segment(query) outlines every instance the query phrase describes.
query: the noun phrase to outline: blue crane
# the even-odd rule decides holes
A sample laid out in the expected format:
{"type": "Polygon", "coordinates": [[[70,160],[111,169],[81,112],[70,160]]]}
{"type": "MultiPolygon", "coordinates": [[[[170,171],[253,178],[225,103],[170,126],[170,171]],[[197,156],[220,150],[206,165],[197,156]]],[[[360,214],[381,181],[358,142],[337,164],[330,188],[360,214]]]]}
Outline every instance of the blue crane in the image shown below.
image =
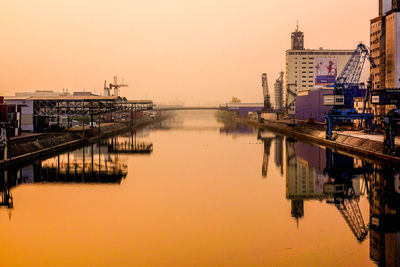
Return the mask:
{"type": "MultiPolygon", "coordinates": [[[[359,82],[365,61],[368,59],[373,68],[375,65],[368,49],[364,44],[360,43],[355,50],[341,73],[336,80],[334,86],[333,95],[328,95],[324,96],[324,105],[333,105],[333,108],[325,115],[327,127],[326,132],[326,139],[332,140],[332,133],[333,125],[340,122],[348,122],[356,120],[365,121],[370,131],[372,127],[373,114],[367,114],[364,109],[362,113],[358,113],[354,107],[354,98],[360,93],[359,82]]],[[[371,86],[369,82],[367,87],[367,91],[364,102],[364,107],[365,107],[371,86]]]]}

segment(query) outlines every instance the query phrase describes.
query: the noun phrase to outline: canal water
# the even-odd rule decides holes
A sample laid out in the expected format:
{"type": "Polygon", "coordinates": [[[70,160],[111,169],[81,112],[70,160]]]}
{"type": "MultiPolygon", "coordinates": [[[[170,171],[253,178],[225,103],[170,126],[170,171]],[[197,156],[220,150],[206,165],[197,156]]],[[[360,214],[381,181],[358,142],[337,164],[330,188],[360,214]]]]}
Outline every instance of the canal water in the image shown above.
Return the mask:
{"type": "Polygon", "coordinates": [[[1,187],[2,205],[0,212],[0,266],[374,266],[378,264],[395,266],[400,264],[399,188],[399,176],[391,166],[383,166],[330,151],[324,148],[286,138],[267,131],[261,131],[234,123],[225,116],[216,116],[213,112],[179,112],[171,119],[134,133],[129,133],[45,160],[28,164],[2,173],[1,187]]]}

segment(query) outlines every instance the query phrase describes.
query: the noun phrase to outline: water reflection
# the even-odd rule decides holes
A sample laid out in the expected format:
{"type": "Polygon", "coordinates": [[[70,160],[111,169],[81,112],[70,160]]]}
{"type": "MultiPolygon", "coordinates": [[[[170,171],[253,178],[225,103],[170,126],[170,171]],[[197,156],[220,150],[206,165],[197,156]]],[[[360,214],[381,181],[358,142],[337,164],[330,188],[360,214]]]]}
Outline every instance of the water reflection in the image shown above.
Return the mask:
{"type": "Polygon", "coordinates": [[[400,184],[400,178],[399,171],[390,167],[379,167],[379,169],[369,175],[371,188],[369,197],[370,203],[370,256],[372,260],[385,266],[400,266],[400,192],[399,188],[400,184]]]}
{"type": "Polygon", "coordinates": [[[152,154],[152,144],[144,144],[140,135],[126,134],[14,170],[3,171],[0,188],[2,211],[13,212],[13,220],[1,220],[5,240],[3,248],[5,260],[32,252],[26,259],[40,261],[45,249],[51,266],[67,253],[76,253],[92,266],[140,266],[155,265],[188,266],[196,262],[203,266],[276,266],[280,265],[323,266],[330,265],[338,259],[338,265],[367,266],[376,263],[382,266],[394,266],[400,264],[399,172],[394,168],[373,163],[284,137],[264,130],[251,134],[240,124],[230,125],[204,117],[177,118],[160,124],[141,135],[152,139],[157,148],[157,153],[152,154]],[[36,186],[16,187],[27,183],[36,183],[36,186]],[[37,184],[45,183],[54,185],[42,187],[37,184]],[[9,246],[12,241],[19,246],[9,246]],[[143,152],[152,155],[143,157],[143,152]],[[140,153],[139,157],[131,156],[140,153]]]}
{"type": "Polygon", "coordinates": [[[136,131],[118,136],[115,136],[73,151],[64,153],[42,161],[37,161],[22,167],[11,168],[0,170],[0,207],[5,207],[11,210],[14,206],[13,199],[11,192],[13,188],[23,184],[49,183],[66,184],[120,184],[122,180],[126,178],[128,171],[127,158],[121,155],[144,154],[151,154],[153,150],[153,144],[138,141],[136,131]]]}
{"type": "Polygon", "coordinates": [[[286,176],[286,198],[291,201],[291,216],[298,221],[305,216],[304,207],[304,201],[315,200],[324,201],[328,205],[334,205],[340,213],[356,239],[360,242],[364,242],[370,233],[370,258],[381,266],[400,266],[400,173],[398,169],[388,166],[382,166],[337,153],[332,152],[331,150],[286,138],[286,165],[287,169],[286,176]],[[362,214],[359,206],[360,196],[368,196],[370,207],[370,217],[368,221],[368,214],[362,214]]]}

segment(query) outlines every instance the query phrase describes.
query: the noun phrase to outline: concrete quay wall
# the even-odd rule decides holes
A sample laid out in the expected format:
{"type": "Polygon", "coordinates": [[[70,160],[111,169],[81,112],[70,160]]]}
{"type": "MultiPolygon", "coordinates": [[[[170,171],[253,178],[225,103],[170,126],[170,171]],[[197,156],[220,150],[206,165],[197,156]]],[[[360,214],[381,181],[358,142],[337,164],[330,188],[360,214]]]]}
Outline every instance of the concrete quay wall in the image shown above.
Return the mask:
{"type": "Polygon", "coordinates": [[[338,134],[336,140],[332,141],[325,139],[326,134],[324,130],[314,128],[306,124],[302,124],[293,126],[289,125],[285,122],[270,120],[265,120],[264,123],[260,123],[254,120],[246,118],[235,118],[243,123],[249,124],[261,128],[273,131],[273,132],[280,133],[286,136],[301,140],[307,141],[327,147],[337,151],[341,151],[364,159],[383,162],[387,164],[400,164],[400,158],[382,153],[383,149],[383,143],[378,141],[372,140],[365,138],[349,136],[338,134]]]}

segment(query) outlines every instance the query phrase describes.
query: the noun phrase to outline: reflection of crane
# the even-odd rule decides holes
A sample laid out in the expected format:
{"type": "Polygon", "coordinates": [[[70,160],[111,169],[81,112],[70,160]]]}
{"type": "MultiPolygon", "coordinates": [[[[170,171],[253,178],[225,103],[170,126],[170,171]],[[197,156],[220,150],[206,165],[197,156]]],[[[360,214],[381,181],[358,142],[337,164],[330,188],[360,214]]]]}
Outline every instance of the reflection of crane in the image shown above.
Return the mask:
{"type": "Polygon", "coordinates": [[[274,154],[275,165],[278,167],[280,167],[280,172],[282,176],[283,174],[283,143],[284,137],[280,135],[276,135],[275,142],[275,156],[274,154]]]}
{"type": "MultiPolygon", "coordinates": [[[[370,166],[364,164],[360,167],[354,167],[354,159],[340,154],[333,154],[330,149],[326,149],[326,171],[330,177],[334,179],[334,184],[326,184],[324,187],[324,191],[329,191],[334,193],[334,201],[329,203],[335,204],[335,205],[343,217],[353,233],[359,242],[363,242],[368,234],[369,228],[365,224],[362,214],[359,207],[359,197],[356,195],[353,184],[353,179],[357,176],[362,175],[366,176],[370,166]]],[[[368,187],[366,184],[365,188],[368,193],[368,187]]]]}
{"type": "Polygon", "coordinates": [[[359,242],[364,241],[368,234],[369,228],[365,225],[363,217],[358,204],[359,199],[356,198],[353,185],[345,190],[344,194],[335,195],[335,205],[342,215],[349,226],[351,230],[359,242]]]}
{"type": "Polygon", "coordinates": [[[262,130],[259,130],[257,139],[263,141],[264,145],[263,163],[262,166],[262,175],[265,179],[267,177],[268,171],[268,166],[270,154],[271,144],[275,137],[274,135],[268,135],[266,136],[264,135],[262,130]]]}
{"type": "Polygon", "coordinates": [[[123,82],[120,84],[118,84],[118,80],[117,76],[114,76],[114,84],[110,83],[108,87],[107,88],[107,83],[105,80],[104,85],[104,96],[111,96],[111,90],[115,89],[114,90],[114,96],[119,96],[119,88],[124,87],[128,87],[128,85],[123,83],[123,82]]]}

